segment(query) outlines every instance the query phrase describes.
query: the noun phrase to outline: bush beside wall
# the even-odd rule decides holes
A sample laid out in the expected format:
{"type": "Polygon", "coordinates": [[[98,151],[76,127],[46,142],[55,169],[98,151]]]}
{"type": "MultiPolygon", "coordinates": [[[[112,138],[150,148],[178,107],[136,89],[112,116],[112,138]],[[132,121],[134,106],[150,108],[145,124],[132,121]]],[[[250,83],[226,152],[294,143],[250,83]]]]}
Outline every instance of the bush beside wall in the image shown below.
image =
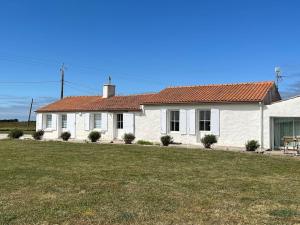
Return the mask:
{"type": "Polygon", "coordinates": [[[125,133],[123,137],[123,139],[126,145],[127,144],[132,144],[133,140],[134,142],[135,136],[135,135],[131,133],[125,133]]]}
{"type": "Polygon", "coordinates": [[[61,134],[61,138],[65,141],[68,141],[71,136],[71,133],[69,132],[64,132],[61,134]]]}
{"type": "Polygon", "coordinates": [[[97,142],[101,137],[101,133],[97,131],[92,131],[89,135],[88,137],[91,142],[97,142]]]}
{"type": "Polygon", "coordinates": [[[14,139],[18,139],[22,136],[23,136],[24,133],[23,130],[19,129],[13,129],[9,132],[8,136],[9,138],[14,139]]]}
{"type": "Polygon", "coordinates": [[[245,145],[247,151],[253,151],[257,150],[260,146],[259,142],[255,140],[249,140],[245,145]]]}
{"type": "Polygon", "coordinates": [[[44,132],[43,130],[37,130],[39,131],[34,131],[32,135],[32,137],[36,140],[41,140],[43,138],[44,132]]]}
{"type": "Polygon", "coordinates": [[[173,138],[171,136],[167,135],[161,137],[161,143],[164,145],[162,146],[167,146],[173,142],[173,138]]]}
{"type": "Polygon", "coordinates": [[[208,134],[210,135],[205,135],[201,140],[201,141],[205,148],[211,148],[211,146],[216,143],[217,143],[217,137],[214,135],[212,134],[208,134]]]}

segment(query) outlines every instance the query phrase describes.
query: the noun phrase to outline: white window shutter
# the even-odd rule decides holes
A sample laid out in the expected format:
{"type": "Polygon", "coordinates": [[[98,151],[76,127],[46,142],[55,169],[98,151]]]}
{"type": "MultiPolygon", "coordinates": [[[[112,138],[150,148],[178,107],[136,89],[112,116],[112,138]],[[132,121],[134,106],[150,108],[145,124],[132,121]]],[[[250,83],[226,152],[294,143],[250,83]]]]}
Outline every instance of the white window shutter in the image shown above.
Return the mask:
{"type": "Polygon", "coordinates": [[[84,127],[85,131],[89,131],[90,129],[90,115],[92,114],[88,113],[84,113],[84,127]]]}
{"type": "Polygon", "coordinates": [[[108,129],[108,113],[101,113],[101,128],[103,131],[107,131],[108,129]]]}
{"type": "Polygon", "coordinates": [[[71,113],[67,114],[67,128],[68,130],[71,134],[71,138],[75,138],[75,128],[76,118],[75,120],[76,114],[74,113],[71,113]]]}
{"type": "Polygon", "coordinates": [[[42,130],[43,128],[43,114],[39,113],[37,113],[36,118],[36,130],[42,130]]]}
{"type": "Polygon", "coordinates": [[[167,110],[165,109],[161,109],[160,114],[160,124],[161,122],[160,126],[161,130],[160,128],[162,134],[166,134],[167,132],[167,110]]]}
{"type": "Polygon", "coordinates": [[[130,133],[134,134],[134,113],[124,113],[123,116],[123,122],[125,133],[130,133]]]}
{"type": "Polygon", "coordinates": [[[57,130],[57,114],[52,114],[52,128],[53,130],[57,130]]]}
{"type": "Polygon", "coordinates": [[[46,114],[42,114],[42,128],[43,130],[46,129],[46,117],[47,115],[46,114]]]}
{"type": "Polygon", "coordinates": [[[182,109],[180,111],[180,125],[179,123],[180,133],[183,134],[187,134],[187,114],[186,110],[182,109]]]}
{"type": "Polygon", "coordinates": [[[90,113],[89,120],[89,126],[90,130],[93,130],[94,128],[94,113],[90,113]]]}
{"type": "Polygon", "coordinates": [[[196,110],[194,109],[192,109],[188,111],[188,122],[189,122],[188,126],[189,134],[194,135],[196,134],[196,110]]]}
{"type": "Polygon", "coordinates": [[[212,108],[211,111],[211,130],[212,134],[216,135],[217,136],[221,135],[220,134],[220,110],[216,108],[212,108]]]}

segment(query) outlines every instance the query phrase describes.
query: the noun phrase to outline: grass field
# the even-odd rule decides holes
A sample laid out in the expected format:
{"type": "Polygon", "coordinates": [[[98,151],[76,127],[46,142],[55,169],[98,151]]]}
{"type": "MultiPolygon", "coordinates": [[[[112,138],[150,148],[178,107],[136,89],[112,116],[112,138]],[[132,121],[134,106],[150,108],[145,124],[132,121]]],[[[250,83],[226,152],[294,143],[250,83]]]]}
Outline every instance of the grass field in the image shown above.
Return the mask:
{"type": "Polygon", "coordinates": [[[213,150],[209,151],[193,149],[165,148],[151,146],[82,144],[57,142],[44,142],[1,140],[0,145],[0,224],[134,224],[138,225],[149,224],[271,224],[300,224],[300,161],[292,158],[269,157],[264,155],[227,152],[213,150]]]}
{"type": "Polygon", "coordinates": [[[24,133],[29,134],[31,134],[34,130],[35,132],[35,121],[31,121],[28,127],[27,122],[0,122],[0,133],[9,133],[9,131],[16,128],[24,130],[24,133]]]}

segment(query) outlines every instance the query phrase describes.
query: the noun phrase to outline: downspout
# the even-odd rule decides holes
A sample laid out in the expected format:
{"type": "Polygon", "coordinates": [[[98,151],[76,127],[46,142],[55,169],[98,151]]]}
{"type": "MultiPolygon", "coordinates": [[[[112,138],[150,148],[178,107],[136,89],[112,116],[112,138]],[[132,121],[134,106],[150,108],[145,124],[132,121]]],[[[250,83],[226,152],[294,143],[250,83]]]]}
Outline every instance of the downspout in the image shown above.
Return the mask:
{"type": "Polygon", "coordinates": [[[263,137],[263,127],[264,129],[263,124],[263,110],[264,106],[263,102],[259,102],[260,110],[260,150],[262,151],[264,147],[264,143],[262,142],[264,142],[263,137]]]}

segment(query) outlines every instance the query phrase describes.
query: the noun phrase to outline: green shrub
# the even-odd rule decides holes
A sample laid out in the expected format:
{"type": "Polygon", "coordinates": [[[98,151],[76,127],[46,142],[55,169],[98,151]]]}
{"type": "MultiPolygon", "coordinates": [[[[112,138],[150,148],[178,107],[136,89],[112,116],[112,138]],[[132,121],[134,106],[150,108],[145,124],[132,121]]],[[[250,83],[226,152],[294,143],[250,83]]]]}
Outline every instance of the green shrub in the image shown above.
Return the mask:
{"type": "Polygon", "coordinates": [[[41,140],[44,134],[44,131],[42,130],[37,130],[39,131],[34,131],[32,135],[32,137],[36,140],[41,140]]]}
{"type": "Polygon", "coordinates": [[[205,148],[211,148],[212,145],[216,143],[217,143],[217,139],[215,135],[211,134],[207,135],[205,135],[201,140],[201,141],[205,148]]]}
{"type": "Polygon", "coordinates": [[[23,136],[24,133],[23,130],[19,129],[12,129],[8,135],[9,138],[14,139],[18,139],[22,136],[23,136]]]}
{"type": "Polygon", "coordinates": [[[61,134],[61,138],[65,141],[68,141],[71,136],[71,133],[69,132],[64,132],[61,134]]]}
{"type": "Polygon", "coordinates": [[[257,142],[259,141],[253,140],[249,140],[245,145],[247,151],[253,151],[257,150],[260,146],[261,145],[257,142]]]}
{"type": "Polygon", "coordinates": [[[126,145],[127,144],[131,144],[135,138],[134,134],[130,133],[125,133],[123,137],[123,139],[126,145]]]}
{"type": "Polygon", "coordinates": [[[97,142],[101,137],[101,133],[97,131],[94,131],[90,132],[90,133],[88,137],[91,142],[97,142]]]}
{"type": "Polygon", "coordinates": [[[163,145],[163,146],[167,146],[173,142],[173,138],[171,136],[167,135],[161,137],[161,141],[163,145]]]}
{"type": "Polygon", "coordinates": [[[142,145],[153,145],[153,142],[143,140],[139,140],[135,143],[142,145]]]}

